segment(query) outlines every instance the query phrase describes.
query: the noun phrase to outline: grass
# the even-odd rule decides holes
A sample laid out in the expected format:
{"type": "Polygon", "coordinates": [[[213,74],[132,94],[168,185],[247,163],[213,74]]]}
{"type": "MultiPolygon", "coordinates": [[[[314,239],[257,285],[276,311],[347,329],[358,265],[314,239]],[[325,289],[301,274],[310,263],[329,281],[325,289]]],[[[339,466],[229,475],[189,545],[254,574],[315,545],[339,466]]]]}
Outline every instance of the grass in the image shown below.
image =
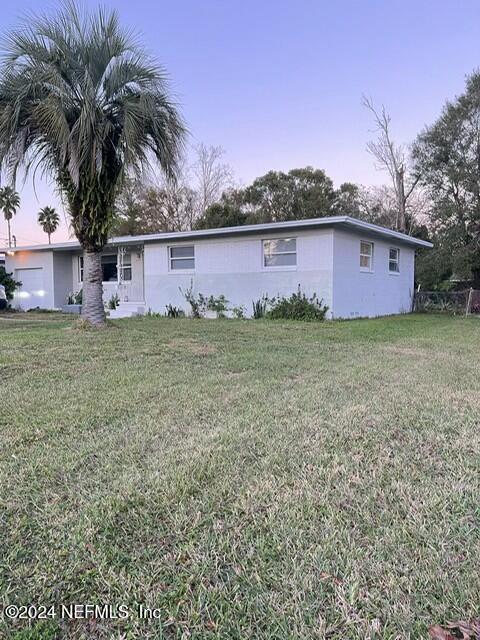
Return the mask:
{"type": "Polygon", "coordinates": [[[151,318],[117,321],[109,331],[80,331],[63,315],[0,316],[0,591],[3,604],[93,603],[130,606],[128,620],[59,620],[0,622],[0,636],[22,640],[68,638],[321,639],[426,638],[428,624],[479,616],[480,590],[480,321],[472,319],[420,315],[361,321],[309,324],[275,322],[166,320],[151,318]],[[136,609],[139,603],[161,609],[161,620],[140,620],[136,609]]]}

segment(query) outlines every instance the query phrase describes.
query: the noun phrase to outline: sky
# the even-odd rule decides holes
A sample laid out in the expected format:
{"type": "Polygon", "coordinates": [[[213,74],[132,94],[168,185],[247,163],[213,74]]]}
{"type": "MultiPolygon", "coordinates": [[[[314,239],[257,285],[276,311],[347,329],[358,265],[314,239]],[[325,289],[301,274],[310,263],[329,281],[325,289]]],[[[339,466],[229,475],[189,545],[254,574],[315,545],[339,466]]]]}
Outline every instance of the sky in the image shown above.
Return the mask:
{"type": "MultiPolygon", "coordinates": [[[[148,50],[168,69],[171,88],[179,103],[190,133],[190,142],[224,147],[226,161],[232,166],[237,182],[243,185],[272,169],[283,170],[310,165],[325,170],[337,186],[345,181],[366,184],[382,184],[388,177],[377,170],[365,144],[374,136],[371,116],[362,105],[363,93],[380,106],[385,104],[392,118],[392,128],[396,141],[407,144],[413,141],[418,133],[437,118],[446,100],[453,98],[464,90],[465,77],[480,66],[480,2],[476,0],[235,0],[177,0],[173,3],[160,0],[106,0],[103,5],[118,10],[122,23],[137,30],[148,50]]],[[[37,180],[34,190],[31,179],[17,184],[22,204],[11,226],[19,245],[45,242],[45,236],[35,220],[40,207],[55,204],[62,210],[52,185],[37,180]]],[[[27,0],[1,0],[0,32],[13,27],[27,10],[42,11],[55,9],[55,2],[27,0]]],[[[57,242],[69,238],[63,212],[61,227],[53,237],[57,242]]],[[[0,246],[6,242],[6,222],[0,217],[0,246]]],[[[83,0],[86,7],[98,6],[95,0],[83,0]]]]}

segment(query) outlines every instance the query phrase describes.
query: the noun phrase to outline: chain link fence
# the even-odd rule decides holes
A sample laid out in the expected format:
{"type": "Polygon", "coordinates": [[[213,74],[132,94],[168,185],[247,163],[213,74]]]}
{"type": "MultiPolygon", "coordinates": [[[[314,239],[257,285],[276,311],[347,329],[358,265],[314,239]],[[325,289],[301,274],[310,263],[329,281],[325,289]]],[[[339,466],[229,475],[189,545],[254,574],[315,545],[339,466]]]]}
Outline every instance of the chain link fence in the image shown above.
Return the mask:
{"type": "Polygon", "coordinates": [[[472,288],[461,291],[417,291],[414,300],[413,310],[419,312],[440,312],[465,315],[475,314],[480,315],[480,291],[472,288]]]}

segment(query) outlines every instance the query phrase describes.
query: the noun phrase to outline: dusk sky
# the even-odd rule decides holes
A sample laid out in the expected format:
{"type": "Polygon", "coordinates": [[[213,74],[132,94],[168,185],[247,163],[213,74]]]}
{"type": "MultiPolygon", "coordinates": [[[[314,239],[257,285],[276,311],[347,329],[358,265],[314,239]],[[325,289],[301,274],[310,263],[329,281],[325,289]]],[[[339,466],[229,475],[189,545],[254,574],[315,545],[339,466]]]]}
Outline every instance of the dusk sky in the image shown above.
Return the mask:
{"type": "MultiPolygon", "coordinates": [[[[123,24],[139,30],[147,47],[167,69],[191,135],[190,144],[222,145],[226,152],[225,160],[232,166],[237,181],[244,184],[272,169],[283,170],[309,165],[325,170],[337,187],[343,180],[373,185],[386,181],[386,176],[377,171],[365,147],[372,134],[372,118],[361,104],[362,93],[371,97],[377,105],[385,104],[390,112],[396,141],[410,143],[425,125],[434,122],[447,98],[452,98],[463,90],[466,75],[480,66],[480,2],[452,0],[324,1],[244,0],[240,2],[179,0],[169,3],[158,0],[119,0],[103,4],[118,10],[123,24]]],[[[37,181],[36,196],[30,181],[16,184],[23,202],[11,227],[21,245],[46,241],[35,219],[39,208],[57,202],[52,187],[37,181]]],[[[0,30],[4,31],[17,23],[23,11],[56,7],[54,3],[29,0],[1,0],[0,30]]],[[[5,244],[6,222],[0,217],[0,244],[5,244]]],[[[53,237],[58,241],[69,237],[65,224],[53,237]]],[[[93,7],[99,3],[90,0],[84,4],[93,7]]]]}

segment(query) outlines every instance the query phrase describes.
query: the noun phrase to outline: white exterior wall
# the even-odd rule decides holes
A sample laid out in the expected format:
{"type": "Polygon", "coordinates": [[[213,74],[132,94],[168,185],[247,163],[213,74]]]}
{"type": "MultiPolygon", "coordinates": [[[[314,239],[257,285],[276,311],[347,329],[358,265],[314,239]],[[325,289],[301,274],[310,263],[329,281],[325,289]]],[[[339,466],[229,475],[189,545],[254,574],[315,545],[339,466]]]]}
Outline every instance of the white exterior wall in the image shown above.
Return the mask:
{"type": "Polygon", "coordinates": [[[207,296],[224,294],[231,306],[245,306],[247,316],[252,314],[252,301],[264,296],[288,295],[297,290],[299,284],[307,295],[317,294],[331,308],[332,294],[333,230],[328,229],[312,231],[273,233],[238,238],[206,239],[184,242],[146,244],[144,249],[145,305],[147,309],[164,313],[166,304],[172,304],[189,313],[190,309],[179,289],[187,289],[193,279],[195,293],[202,293],[207,296]],[[297,239],[297,265],[292,267],[263,268],[263,239],[293,238],[297,239]],[[171,271],[169,264],[169,246],[195,245],[195,271],[171,271]]]}
{"type": "Polygon", "coordinates": [[[414,272],[415,250],[404,244],[338,230],[334,230],[333,287],[333,318],[371,317],[410,312],[412,307],[412,299],[414,291],[414,272]],[[360,271],[360,244],[362,240],[374,243],[373,262],[373,270],[368,272],[360,271]],[[389,248],[400,248],[400,273],[389,273],[389,248]]]}
{"type": "Polygon", "coordinates": [[[61,252],[54,252],[53,255],[54,291],[54,304],[55,308],[62,308],[67,302],[68,295],[72,292],[73,271],[71,258],[69,253],[61,252]]]}
{"type": "Polygon", "coordinates": [[[42,284],[41,289],[34,291],[29,291],[27,287],[22,287],[16,290],[12,302],[12,307],[26,310],[38,307],[46,309],[55,309],[54,296],[53,265],[53,251],[19,251],[12,256],[6,255],[6,271],[13,273],[16,280],[22,280],[21,270],[26,269],[42,269],[42,284]]]}
{"type": "MultiPolygon", "coordinates": [[[[228,299],[230,307],[244,305],[247,316],[252,314],[252,301],[264,296],[290,295],[299,285],[307,295],[317,294],[330,308],[328,317],[341,318],[372,317],[410,311],[414,287],[414,248],[396,241],[339,229],[325,228],[319,229],[237,236],[210,239],[199,237],[190,241],[152,242],[145,243],[143,255],[132,248],[132,263],[133,279],[124,292],[129,301],[142,296],[142,281],[144,285],[145,309],[163,313],[167,304],[173,304],[189,313],[190,309],[179,289],[186,290],[193,279],[195,293],[218,296],[222,294],[228,299]],[[263,239],[297,238],[297,263],[295,267],[263,268],[263,239]],[[169,270],[169,246],[193,245],[195,249],[195,267],[193,271],[169,270]],[[374,242],[373,272],[360,271],[360,240],[374,242]],[[388,269],[390,247],[400,248],[400,273],[390,273],[388,269]]],[[[60,308],[65,303],[68,292],[77,292],[82,286],[78,278],[78,252],[29,251],[25,250],[6,257],[6,269],[19,280],[18,269],[42,268],[42,296],[22,289],[16,293],[12,306],[27,309],[39,306],[48,309],[60,308]]],[[[104,297],[106,301],[117,291],[118,283],[104,283],[104,297]]]]}

